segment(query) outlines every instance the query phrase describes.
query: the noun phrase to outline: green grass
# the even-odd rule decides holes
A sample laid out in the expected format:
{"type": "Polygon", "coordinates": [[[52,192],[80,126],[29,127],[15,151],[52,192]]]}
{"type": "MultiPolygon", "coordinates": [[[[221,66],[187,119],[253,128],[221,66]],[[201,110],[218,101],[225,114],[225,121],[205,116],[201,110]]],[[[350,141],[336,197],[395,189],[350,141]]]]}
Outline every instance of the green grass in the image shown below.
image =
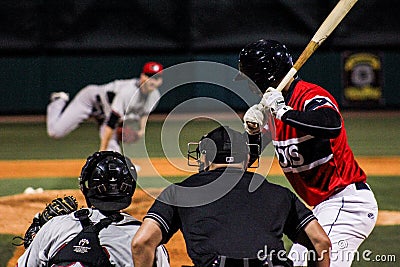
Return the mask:
{"type": "MultiPolygon", "coordinates": [[[[47,135],[45,123],[0,123],[0,130],[1,147],[0,152],[0,160],[39,159],[79,159],[84,158],[98,150],[99,144],[98,130],[96,124],[92,122],[85,122],[79,128],[63,139],[57,140],[50,139],[47,135]]],[[[356,156],[400,156],[400,140],[399,135],[400,115],[371,117],[361,115],[345,117],[345,122],[350,146],[356,156]]],[[[46,190],[57,189],[78,189],[78,182],[76,177],[70,178],[20,179],[6,179],[0,180],[0,196],[11,195],[21,193],[28,185],[35,188],[41,187],[46,190]]],[[[372,250],[373,255],[385,255],[392,254],[400,257],[399,241],[400,226],[383,226],[375,228],[369,239],[364,242],[359,251],[366,249],[372,250]]],[[[399,186],[398,177],[378,177],[370,176],[368,182],[374,191],[380,209],[389,210],[400,210],[398,191],[399,186]]],[[[204,121],[191,121],[183,126],[176,122],[176,126],[180,136],[176,136],[179,146],[178,153],[185,155],[187,150],[187,142],[197,141],[206,133],[216,126],[215,122],[208,120],[204,121]]],[[[137,157],[145,156],[158,157],[164,157],[163,147],[161,145],[161,134],[162,122],[149,121],[146,130],[146,151],[135,151],[135,144],[131,147],[137,157]]],[[[12,235],[0,235],[0,267],[5,265],[8,260],[12,255],[14,248],[11,244],[12,235]]],[[[159,180],[155,177],[151,177],[138,181],[141,187],[153,187],[159,185],[159,180]]],[[[352,266],[398,266],[394,263],[362,262],[355,262],[352,266]]],[[[283,176],[270,176],[268,180],[293,189],[283,176]]],[[[185,177],[165,177],[172,182],[180,181],[185,177]]],[[[288,249],[291,244],[289,240],[285,239],[285,245],[288,249]]]]}
{"type": "MultiPolygon", "coordinates": [[[[90,154],[98,150],[99,146],[99,140],[97,126],[94,122],[89,121],[80,125],[80,127],[65,137],[57,140],[52,139],[47,136],[45,123],[0,123],[0,140],[2,140],[2,144],[0,152],[0,160],[37,159],[67,159],[85,158],[90,154]]],[[[180,148],[180,153],[186,154],[188,142],[197,142],[206,133],[218,126],[216,122],[209,120],[203,121],[191,121],[181,126],[182,122],[172,122],[171,127],[183,127],[177,137],[180,148]]],[[[163,126],[163,122],[157,121],[150,121],[146,127],[146,137],[141,141],[146,143],[146,151],[137,151],[135,148],[140,146],[140,143],[128,147],[134,149],[136,157],[144,157],[148,155],[151,157],[163,157],[164,155],[161,143],[161,130],[163,126]]]]}
{"type": "Polygon", "coordinates": [[[400,173],[399,176],[391,177],[384,177],[378,176],[380,177],[372,176],[368,177],[367,182],[371,187],[375,195],[380,210],[393,210],[400,211],[400,196],[399,192],[400,184],[400,173]]]}
{"type": "MultiPolygon", "coordinates": [[[[79,188],[77,178],[46,178],[42,179],[6,179],[0,180],[0,196],[19,194],[23,192],[25,188],[30,187],[36,188],[40,187],[46,190],[77,189],[79,188]]],[[[368,178],[368,183],[372,188],[376,197],[380,209],[385,210],[395,210],[400,211],[400,197],[398,193],[399,183],[399,177],[378,177],[372,176],[368,178]]],[[[159,177],[146,177],[141,179],[139,175],[139,182],[138,180],[139,187],[146,188],[163,187],[166,185],[166,181],[173,183],[182,181],[185,177],[179,176],[175,177],[169,176],[162,178],[166,179],[161,181],[159,177]]],[[[267,179],[271,182],[290,188],[293,192],[293,189],[287,180],[287,179],[282,176],[268,176],[267,179]]]]}
{"type": "MultiPolygon", "coordinates": [[[[21,194],[28,187],[38,188],[40,187],[46,190],[52,190],[75,189],[79,189],[78,178],[48,178],[38,179],[32,178],[34,179],[4,179],[0,180],[0,197],[10,195],[21,194]]],[[[171,177],[167,176],[160,182],[161,178],[157,177],[151,177],[139,178],[138,187],[147,188],[154,188],[161,187],[165,184],[165,180],[171,183],[182,181],[185,177],[171,177]]]]}
{"type": "MultiPolygon", "coordinates": [[[[397,244],[400,237],[400,226],[377,226],[373,231],[369,237],[362,243],[357,252],[355,259],[352,264],[352,267],[391,267],[397,266],[400,259],[400,248],[397,244]],[[381,261],[385,258],[385,262],[381,261]]],[[[290,251],[292,244],[290,240],[285,237],[284,238],[285,247],[286,251],[290,251]]]]}
{"type": "MultiPolygon", "coordinates": [[[[394,256],[397,262],[400,260],[400,248],[397,244],[400,239],[400,226],[377,226],[373,231],[369,238],[361,245],[358,251],[360,256],[360,261],[355,261],[352,266],[356,267],[360,266],[371,267],[375,266],[380,267],[398,266],[398,263],[394,262],[377,262],[371,260],[375,260],[376,256],[384,256],[388,259],[394,256]],[[371,261],[367,261],[362,257],[362,253],[368,250],[373,253],[368,256],[371,261]]],[[[15,248],[12,244],[13,235],[0,235],[0,267],[5,267],[7,262],[11,257],[15,248]]],[[[292,242],[285,237],[284,236],[285,248],[289,250],[292,242]]]]}
{"type": "Polygon", "coordinates": [[[400,256],[400,247],[398,243],[400,239],[400,226],[376,226],[371,235],[363,243],[358,250],[360,257],[360,261],[354,262],[352,266],[357,267],[361,266],[364,267],[376,266],[383,267],[395,266],[399,266],[400,256]],[[366,254],[368,249],[371,253],[365,260],[362,255],[364,251],[366,254]],[[385,262],[377,262],[376,259],[382,259],[385,258],[388,260],[385,262]],[[389,258],[391,258],[394,256],[396,261],[389,262],[389,258]]]}
{"type": "Polygon", "coordinates": [[[12,245],[13,241],[14,240],[12,240],[14,236],[10,235],[0,234],[0,267],[6,267],[7,265],[7,263],[12,256],[14,252],[15,248],[16,247],[12,245]]]}
{"type": "Polygon", "coordinates": [[[173,152],[166,155],[174,157],[179,157],[187,154],[187,144],[190,142],[198,142],[203,135],[208,132],[219,126],[216,122],[209,120],[202,120],[198,121],[191,121],[186,123],[183,121],[175,121],[169,122],[167,127],[163,126],[163,122],[150,122],[146,127],[146,133],[145,138],[141,140],[137,143],[132,145],[127,145],[124,147],[124,151],[132,151],[132,153],[128,153],[129,156],[138,157],[165,157],[166,153],[163,151],[173,152]]]}
{"type": "Polygon", "coordinates": [[[358,118],[353,116],[345,119],[345,125],[348,137],[350,147],[351,147],[355,155],[368,156],[379,156],[400,155],[400,116],[378,116],[374,118],[368,117],[363,117],[361,114],[358,118]]]}
{"type": "Polygon", "coordinates": [[[52,139],[47,136],[45,123],[4,123],[0,124],[0,139],[2,143],[0,155],[0,160],[35,159],[54,159],[77,158],[85,158],[90,154],[99,149],[99,138],[96,124],[89,122],[83,124],[69,135],[62,139],[57,140],[52,139]]]}
{"type": "MultiPolygon", "coordinates": [[[[384,177],[380,176],[371,176],[366,180],[371,187],[373,191],[379,207],[379,209],[383,210],[387,210],[400,211],[400,196],[398,192],[399,190],[400,177],[394,176],[388,176],[384,177]]],[[[282,176],[268,176],[267,178],[270,182],[282,185],[283,186],[289,188],[294,191],[287,179],[282,176]]]]}
{"type": "Polygon", "coordinates": [[[4,179],[0,180],[0,196],[12,195],[16,194],[20,194],[28,187],[38,188],[40,187],[46,190],[50,190],[75,189],[79,189],[78,178],[46,178],[38,179],[32,178],[34,179],[4,179]]]}
{"type": "MultiPolygon", "coordinates": [[[[45,123],[0,123],[0,139],[2,143],[0,153],[0,160],[31,159],[54,159],[77,158],[85,158],[90,154],[97,150],[99,146],[99,140],[97,126],[94,122],[90,121],[84,123],[77,129],[64,138],[57,140],[52,139],[47,136],[45,123]]],[[[400,155],[400,135],[399,131],[400,127],[400,115],[394,116],[383,116],[372,118],[369,116],[363,116],[355,117],[354,115],[347,118],[345,116],[345,121],[349,142],[356,156],[377,156],[400,155]]],[[[215,121],[207,120],[190,121],[182,126],[182,122],[172,122],[169,127],[174,128],[176,125],[176,130],[179,136],[173,136],[172,140],[177,139],[180,149],[176,149],[177,153],[186,154],[188,142],[196,142],[206,133],[218,125],[215,121]]],[[[161,144],[161,130],[163,126],[163,122],[157,121],[149,121],[146,127],[145,147],[146,151],[137,150],[141,143],[129,146],[134,151],[134,156],[139,157],[147,156],[156,157],[160,157],[164,156],[163,147],[161,144]]],[[[165,147],[170,144],[164,144],[165,147]]]]}

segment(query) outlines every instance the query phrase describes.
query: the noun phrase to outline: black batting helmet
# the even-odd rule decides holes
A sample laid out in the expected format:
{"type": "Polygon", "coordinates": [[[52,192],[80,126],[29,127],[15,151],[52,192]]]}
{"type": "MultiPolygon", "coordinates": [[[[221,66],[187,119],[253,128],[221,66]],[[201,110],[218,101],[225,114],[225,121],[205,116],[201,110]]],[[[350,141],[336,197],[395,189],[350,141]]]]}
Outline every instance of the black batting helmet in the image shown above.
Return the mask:
{"type": "Polygon", "coordinates": [[[202,137],[199,143],[198,149],[200,154],[205,154],[207,161],[215,163],[221,163],[225,164],[234,163],[239,163],[247,160],[249,153],[249,148],[247,142],[247,136],[226,126],[220,126],[202,137]]]}
{"type": "Polygon", "coordinates": [[[100,210],[109,211],[117,211],[127,208],[131,203],[133,194],[136,187],[137,173],[135,168],[131,161],[126,157],[117,152],[111,151],[102,151],[100,152],[96,152],[87,158],[87,163],[83,166],[81,174],[79,178],[80,184],[80,188],[85,197],[88,207],[93,206],[100,210]]]}
{"type": "Polygon", "coordinates": [[[292,58],[286,47],[286,46],[275,40],[266,40],[262,39],[244,46],[239,55],[239,71],[249,77],[258,87],[263,94],[269,86],[276,87],[293,65],[292,58]]]}

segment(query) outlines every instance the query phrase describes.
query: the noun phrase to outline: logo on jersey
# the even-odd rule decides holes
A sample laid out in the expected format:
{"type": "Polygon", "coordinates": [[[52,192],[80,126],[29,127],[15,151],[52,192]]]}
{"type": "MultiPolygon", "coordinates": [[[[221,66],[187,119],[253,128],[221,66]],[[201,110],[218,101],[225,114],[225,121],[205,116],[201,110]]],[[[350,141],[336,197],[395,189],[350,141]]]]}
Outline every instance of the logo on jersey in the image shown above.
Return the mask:
{"type": "Polygon", "coordinates": [[[329,140],[325,139],[321,139],[315,138],[312,136],[309,135],[298,138],[295,138],[284,141],[273,141],[275,147],[275,151],[281,167],[284,172],[290,172],[297,173],[309,170],[315,167],[325,163],[329,161],[333,156],[331,151],[330,144],[329,140]]]}
{"type": "Polygon", "coordinates": [[[90,245],[90,243],[88,239],[81,239],[76,247],[75,245],[73,250],[74,252],[83,254],[88,252],[91,248],[89,245],[90,245]]]}
{"type": "Polygon", "coordinates": [[[334,110],[338,110],[338,108],[336,106],[328,97],[318,95],[313,98],[309,100],[305,101],[305,110],[307,111],[311,110],[315,110],[321,107],[328,107],[336,109],[334,110]]]}

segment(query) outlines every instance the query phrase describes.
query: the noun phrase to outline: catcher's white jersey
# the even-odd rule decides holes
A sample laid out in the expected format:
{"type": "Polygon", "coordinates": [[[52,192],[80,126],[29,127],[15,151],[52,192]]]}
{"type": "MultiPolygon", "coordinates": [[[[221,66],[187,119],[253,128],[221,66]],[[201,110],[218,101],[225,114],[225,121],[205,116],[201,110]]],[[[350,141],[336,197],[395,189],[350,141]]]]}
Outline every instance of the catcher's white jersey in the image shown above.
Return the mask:
{"type": "MultiPolygon", "coordinates": [[[[62,245],[72,240],[82,229],[79,219],[74,217],[74,213],[55,217],[46,223],[39,231],[31,244],[24,253],[18,260],[17,267],[46,266],[51,258],[56,254],[58,248],[62,245]]],[[[131,242],[140,225],[133,225],[128,223],[136,220],[128,214],[122,213],[124,219],[119,222],[114,222],[106,228],[100,231],[99,236],[101,245],[106,248],[110,255],[110,261],[113,266],[133,266],[131,250],[131,242]]],[[[167,251],[163,246],[159,246],[156,251],[157,267],[169,267],[169,263],[167,251]]],[[[89,219],[95,223],[106,217],[97,210],[89,209],[89,219]]]]}
{"type": "MultiPolygon", "coordinates": [[[[149,114],[155,107],[160,97],[159,91],[155,90],[146,95],[141,94],[139,88],[139,79],[126,79],[124,80],[116,80],[107,84],[101,85],[89,85],[80,90],[67,106],[65,100],[58,99],[50,103],[47,107],[47,131],[49,136],[55,138],[62,138],[77,128],[82,122],[90,117],[94,117],[101,123],[99,135],[102,136],[105,125],[112,111],[118,114],[123,119],[125,115],[130,119],[137,120],[141,117],[149,114]]],[[[113,137],[110,141],[107,149],[120,152],[121,151],[116,134],[113,137]]]]}

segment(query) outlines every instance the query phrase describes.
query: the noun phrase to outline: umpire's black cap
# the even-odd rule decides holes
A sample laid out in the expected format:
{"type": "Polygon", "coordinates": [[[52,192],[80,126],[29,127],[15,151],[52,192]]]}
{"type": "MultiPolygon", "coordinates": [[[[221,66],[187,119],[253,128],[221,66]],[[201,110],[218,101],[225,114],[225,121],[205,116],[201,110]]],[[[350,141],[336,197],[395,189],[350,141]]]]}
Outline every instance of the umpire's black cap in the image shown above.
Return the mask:
{"type": "Polygon", "coordinates": [[[235,163],[239,163],[248,160],[249,151],[247,139],[247,134],[243,134],[230,128],[227,126],[220,126],[202,137],[199,143],[198,149],[200,154],[205,154],[206,160],[215,163],[224,164],[235,163]]]}

